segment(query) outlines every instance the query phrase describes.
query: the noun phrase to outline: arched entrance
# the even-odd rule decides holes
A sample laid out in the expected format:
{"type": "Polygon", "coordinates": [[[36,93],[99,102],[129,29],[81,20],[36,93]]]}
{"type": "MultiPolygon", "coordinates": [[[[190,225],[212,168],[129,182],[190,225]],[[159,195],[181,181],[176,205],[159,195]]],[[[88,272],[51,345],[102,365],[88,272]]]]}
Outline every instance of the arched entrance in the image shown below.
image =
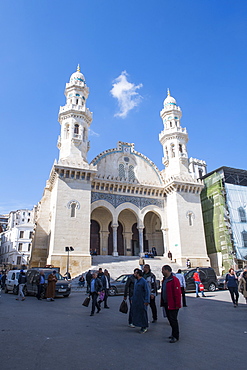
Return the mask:
{"type": "Polygon", "coordinates": [[[103,255],[107,255],[108,253],[108,237],[109,233],[108,226],[112,221],[112,215],[110,211],[105,207],[103,206],[99,206],[92,211],[91,216],[91,224],[90,245],[90,249],[92,243],[96,243],[96,239],[98,242],[98,254],[103,255]],[[97,233],[99,235],[96,237],[97,233]]]}
{"type": "MultiPolygon", "coordinates": [[[[119,222],[117,230],[117,249],[118,255],[124,255],[124,248],[123,231],[123,227],[121,223],[119,222]]],[[[108,255],[112,255],[113,253],[113,230],[110,223],[108,228],[109,232],[108,243],[108,255]]]]}
{"type": "Polygon", "coordinates": [[[162,256],[164,253],[164,247],[163,236],[161,228],[161,221],[159,216],[155,213],[151,211],[145,215],[144,220],[144,225],[145,229],[144,234],[144,251],[148,251],[152,249],[152,246],[156,248],[157,255],[162,256]]]}
{"type": "Polygon", "coordinates": [[[132,227],[132,241],[131,239],[132,247],[132,255],[135,256],[139,255],[140,251],[139,240],[139,233],[137,227],[137,223],[134,223],[132,227]]]}
{"type": "Polygon", "coordinates": [[[98,222],[94,220],[91,220],[90,231],[90,251],[91,255],[93,253],[98,255],[99,253],[100,255],[100,226],[98,222]]]}

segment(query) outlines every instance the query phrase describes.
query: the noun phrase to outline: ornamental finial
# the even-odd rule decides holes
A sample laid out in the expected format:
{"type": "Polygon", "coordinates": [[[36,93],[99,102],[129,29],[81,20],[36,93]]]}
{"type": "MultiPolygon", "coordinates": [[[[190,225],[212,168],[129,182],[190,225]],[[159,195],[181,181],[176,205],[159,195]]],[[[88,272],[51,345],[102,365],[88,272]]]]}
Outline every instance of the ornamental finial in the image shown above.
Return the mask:
{"type": "Polygon", "coordinates": [[[77,68],[77,72],[80,72],[80,65],[78,64],[77,68]]]}
{"type": "Polygon", "coordinates": [[[170,91],[168,87],[167,91],[167,95],[170,96],[170,91]]]}

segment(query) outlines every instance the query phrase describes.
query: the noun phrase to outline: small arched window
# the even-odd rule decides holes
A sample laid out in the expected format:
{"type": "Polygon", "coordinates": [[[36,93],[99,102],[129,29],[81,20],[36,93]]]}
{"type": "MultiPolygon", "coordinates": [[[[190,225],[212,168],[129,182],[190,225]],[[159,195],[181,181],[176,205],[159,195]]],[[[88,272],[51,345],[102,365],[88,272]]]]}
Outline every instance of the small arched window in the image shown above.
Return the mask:
{"type": "Polygon", "coordinates": [[[172,127],[172,122],[170,122],[170,127],[172,127]]]}
{"type": "Polygon", "coordinates": [[[247,232],[246,231],[242,231],[241,235],[242,234],[243,247],[247,247],[247,232]]]}
{"type": "Polygon", "coordinates": [[[71,206],[71,217],[75,217],[76,215],[76,203],[72,203],[71,206]]]}
{"type": "Polygon", "coordinates": [[[192,211],[188,211],[186,217],[187,215],[189,226],[193,226],[193,221],[195,217],[194,213],[192,211]]]}
{"type": "Polygon", "coordinates": [[[78,105],[78,99],[76,99],[76,105],[78,105]]]}
{"type": "Polygon", "coordinates": [[[246,217],[246,213],[243,207],[239,207],[238,210],[240,221],[241,222],[242,222],[246,223],[247,222],[246,217]]]}
{"type": "Polygon", "coordinates": [[[69,124],[66,124],[65,129],[65,139],[68,139],[69,137],[69,124]]]}
{"type": "Polygon", "coordinates": [[[119,164],[119,177],[121,178],[125,178],[125,173],[124,164],[119,164]]]}
{"type": "Polygon", "coordinates": [[[182,144],[179,144],[179,150],[181,154],[183,152],[182,148],[182,144]]]}
{"type": "Polygon", "coordinates": [[[198,170],[199,174],[199,178],[201,178],[203,175],[203,171],[200,167],[198,170]]]}
{"type": "Polygon", "coordinates": [[[133,165],[130,165],[129,168],[129,175],[128,173],[129,177],[129,181],[131,181],[135,180],[135,176],[134,169],[133,165]]]}
{"type": "Polygon", "coordinates": [[[74,134],[77,134],[78,136],[79,132],[79,125],[77,124],[75,124],[74,129],[74,134]]]}
{"type": "Polygon", "coordinates": [[[174,157],[175,157],[175,145],[173,144],[171,144],[171,156],[174,157]]]}

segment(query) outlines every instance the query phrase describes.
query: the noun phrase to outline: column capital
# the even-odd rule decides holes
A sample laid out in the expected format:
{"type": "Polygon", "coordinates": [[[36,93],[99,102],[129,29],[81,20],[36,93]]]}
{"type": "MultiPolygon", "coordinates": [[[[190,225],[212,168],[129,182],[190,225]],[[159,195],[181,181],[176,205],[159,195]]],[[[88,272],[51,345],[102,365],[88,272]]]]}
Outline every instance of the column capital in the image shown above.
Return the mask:
{"type": "Polygon", "coordinates": [[[138,231],[139,230],[143,230],[144,228],[144,226],[142,224],[141,226],[137,226],[138,231]]]}

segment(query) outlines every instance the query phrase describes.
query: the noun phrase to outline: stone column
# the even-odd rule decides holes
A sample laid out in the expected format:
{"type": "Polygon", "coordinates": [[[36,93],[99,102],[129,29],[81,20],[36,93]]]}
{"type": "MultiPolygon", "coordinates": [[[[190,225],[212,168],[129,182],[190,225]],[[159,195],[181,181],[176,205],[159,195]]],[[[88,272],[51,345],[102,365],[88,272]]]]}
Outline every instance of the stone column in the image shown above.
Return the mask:
{"type": "Polygon", "coordinates": [[[166,234],[167,229],[163,229],[162,227],[161,231],[162,229],[163,239],[163,243],[164,251],[163,256],[166,257],[167,257],[167,253],[168,253],[167,249],[166,238],[167,232],[166,234]]]}
{"type": "Polygon", "coordinates": [[[100,235],[101,235],[100,241],[101,247],[102,255],[107,255],[108,253],[108,241],[109,231],[107,230],[102,230],[100,235]]]}
{"type": "Polygon", "coordinates": [[[144,227],[138,227],[139,235],[139,240],[140,252],[140,256],[143,256],[144,252],[144,248],[143,237],[143,231],[144,227]]]}
{"type": "Polygon", "coordinates": [[[118,225],[112,225],[113,235],[113,254],[111,255],[115,256],[118,256],[117,245],[117,231],[118,225]]]}
{"type": "Polygon", "coordinates": [[[125,232],[126,249],[126,255],[131,256],[132,254],[132,243],[131,245],[132,237],[132,232],[125,232]]]}

